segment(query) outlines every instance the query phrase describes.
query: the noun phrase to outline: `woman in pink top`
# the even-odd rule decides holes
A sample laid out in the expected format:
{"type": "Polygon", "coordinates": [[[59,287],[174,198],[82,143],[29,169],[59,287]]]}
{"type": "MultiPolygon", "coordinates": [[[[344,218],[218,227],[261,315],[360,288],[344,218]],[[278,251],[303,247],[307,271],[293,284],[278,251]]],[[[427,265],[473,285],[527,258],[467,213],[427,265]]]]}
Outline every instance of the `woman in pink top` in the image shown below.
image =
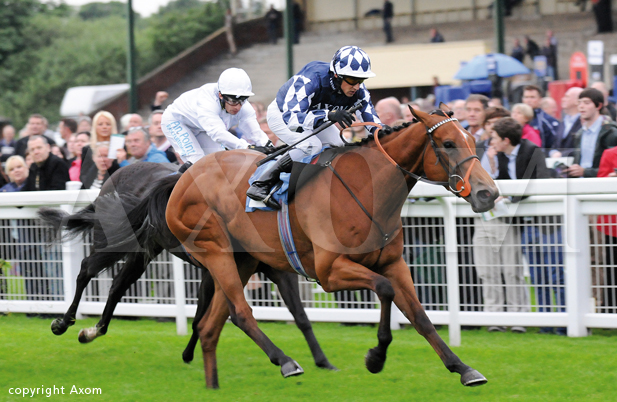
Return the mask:
{"type": "Polygon", "coordinates": [[[541,137],[539,131],[534,129],[528,123],[533,119],[534,115],[533,109],[529,106],[522,103],[518,103],[513,106],[512,109],[511,117],[515,119],[522,127],[522,139],[526,139],[532,142],[542,148],[542,142],[541,137]]]}
{"type": "Polygon", "coordinates": [[[80,181],[80,176],[82,161],[81,157],[83,147],[89,144],[90,140],[90,133],[86,132],[80,132],[75,139],[74,149],[75,157],[72,161],[69,170],[69,174],[71,181],[80,181]]]}
{"type": "MultiPolygon", "coordinates": [[[[603,293],[598,296],[601,305],[598,312],[605,313],[617,313],[617,215],[600,215],[597,219],[597,230],[604,236],[603,240],[604,250],[604,266],[597,267],[600,271],[600,278],[604,280],[604,286],[599,290],[603,293]]],[[[598,172],[597,177],[617,177],[617,147],[604,150],[602,155],[598,172]]]]}

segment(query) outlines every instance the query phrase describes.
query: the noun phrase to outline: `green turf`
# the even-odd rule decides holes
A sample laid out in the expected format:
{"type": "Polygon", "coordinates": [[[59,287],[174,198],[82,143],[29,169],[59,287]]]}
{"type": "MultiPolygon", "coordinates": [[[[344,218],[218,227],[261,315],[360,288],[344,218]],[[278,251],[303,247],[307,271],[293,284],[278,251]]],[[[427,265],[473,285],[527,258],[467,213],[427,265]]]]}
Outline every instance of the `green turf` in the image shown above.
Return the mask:
{"type": "MultiPolygon", "coordinates": [[[[231,324],[226,325],[218,349],[219,374],[221,390],[205,390],[200,351],[192,365],[183,364],[180,355],[189,336],[176,336],[174,323],[159,323],[153,320],[114,320],[107,335],[87,345],[78,344],[77,335],[79,328],[93,326],[97,320],[93,318],[79,321],[62,336],[54,336],[49,329],[51,319],[29,318],[19,313],[0,317],[0,401],[25,400],[8,394],[9,387],[65,387],[65,396],[53,396],[47,400],[90,401],[361,401],[613,401],[617,392],[617,331],[595,330],[593,337],[571,338],[537,334],[533,329],[526,334],[488,333],[484,330],[462,332],[463,347],[453,348],[463,361],[482,372],[490,381],[482,387],[466,388],[459,383],[460,376],[448,372],[425,340],[412,329],[396,330],[383,373],[372,375],[364,367],[363,357],[368,349],[376,345],[376,327],[342,327],[336,324],[314,324],[315,333],[330,360],[341,371],[331,372],[316,368],[301,334],[295,326],[282,323],[260,323],[261,328],[280,347],[304,367],[304,376],[283,379],[278,370],[247,336],[231,324]],[[72,385],[81,388],[102,388],[102,395],[69,395],[72,385]]],[[[438,332],[447,342],[447,329],[438,332]]],[[[39,394],[35,398],[39,400],[46,397],[39,394]]]]}

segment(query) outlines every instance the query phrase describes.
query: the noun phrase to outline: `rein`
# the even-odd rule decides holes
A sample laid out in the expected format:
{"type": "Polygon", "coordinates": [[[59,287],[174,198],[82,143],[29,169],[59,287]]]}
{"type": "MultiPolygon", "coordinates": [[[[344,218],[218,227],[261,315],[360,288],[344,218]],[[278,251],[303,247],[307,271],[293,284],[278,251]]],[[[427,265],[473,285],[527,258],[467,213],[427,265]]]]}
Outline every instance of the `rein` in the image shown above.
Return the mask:
{"type": "MultiPolygon", "coordinates": [[[[448,182],[433,181],[423,176],[418,175],[403,168],[389,156],[379,141],[379,132],[382,126],[373,122],[363,122],[353,123],[351,127],[369,126],[373,126],[377,128],[374,134],[375,142],[378,148],[388,160],[392,164],[404,173],[419,181],[434,185],[448,186],[451,192],[458,196],[465,197],[469,195],[471,190],[471,186],[465,186],[465,183],[468,183],[471,171],[475,163],[479,159],[477,155],[472,155],[457,163],[451,172],[449,165],[445,163],[441,152],[434,141],[433,132],[445,123],[457,121],[456,118],[451,117],[437,123],[431,127],[426,126],[427,130],[426,132],[429,137],[430,143],[434,151],[438,161],[448,174],[449,178],[448,182]],[[473,160],[464,177],[455,173],[467,160],[473,160]],[[452,185],[452,179],[456,179],[456,189],[452,185]]],[[[464,138],[467,148],[473,153],[468,143],[466,138],[464,138]]],[[[428,144],[428,142],[422,153],[423,160],[428,144]]]]}

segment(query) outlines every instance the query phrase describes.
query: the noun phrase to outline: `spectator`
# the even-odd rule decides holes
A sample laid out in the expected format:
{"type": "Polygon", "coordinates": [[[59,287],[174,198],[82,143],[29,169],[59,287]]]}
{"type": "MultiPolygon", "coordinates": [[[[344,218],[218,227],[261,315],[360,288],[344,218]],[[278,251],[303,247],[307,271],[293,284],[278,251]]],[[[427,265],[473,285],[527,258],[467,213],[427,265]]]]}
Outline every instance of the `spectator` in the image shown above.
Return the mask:
{"type": "Polygon", "coordinates": [[[75,157],[75,148],[76,134],[72,134],[67,141],[66,146],[66,148],[70,156],[69,161],[68,159],[69,164],[75,157]]]}
{"type": "Polygon", "coordinates": [[[533,63],[535,56],[536,56],[540,54],[540,49],[537,43],[530,38],[530,37],[526,35],[525,38],[526,47],[526,51],[527,55],[531,58],[532,63],[533,63]]]}
{"type": "Polygon", "coordinates": [[[224,26],[225,26],[226,37],[230,52],[233,55],[237,54],[237,50],[235,42],[233,30],[234,22],[234,17],[230,8],[227,8],[225,15],[225,22],[224,26]]]}
{"type": "Polygon", "coordinates": [[[604,98],[602,94],[599,90],[593,88],[589,88],[582,91],[579,96],[579,101],[578,108],[580,115],[582,127],[576,134],[574,141],[574,163],[567,170],[568,177],[597,177],[599,166],[602,155],[606,149],[615,147],[617,144],[617,124],[607,117],[599,114],[603,107],[604,98]]]}
{"type": "Polygon", "coordinates": [[[542,146],[545,150],[552,149],[555,137],[555,133],[559,124],[558,120],[545,113],[541,108],[541,100],[543,96],[542,90],[538,87],[533,85],[527,85],[523,91],[523,102],[531,107],[534,112],[534,118],[529,122],[530,126],[539,132],[542,142],[542,146]]]}
{"type": "Polygon", "coordinates": [[[540,105],[542,110],[548,115],[556,119],[559,117],[557,115],[558,111],[558,107],[556,101],[551,97],[542,97],[540,105]]]}
{"type": "MultiPolygon", "coordinates": [[[[116,121],[113,115],[106,111],[99,111],[94,117],[92,124],[90,139],[90,144],[82,150],[81,158],[82,162],[80,174],[80,180],[83,184],[84,188],[88,188],[97,176],[97,170],[93,158],[93,152],[98,146],[105,145],[109,146],[112,134],[117,134],[117,128],[116,121]]],[[[114,160],[113,164],[109,170],[110,175],[119,168],[118,162],[114,160]]],[[[124,148],[120,150],[124,153],[124,148]]]]}
{"type": "MultiPolygon", "coordinates": [[[[538,224],[524,226],[522,235],[523,253],[526,253],[530,271],[532,284],[535,284],[536,300],[540,312],[550,311],[551,299],[551,288],[554,292],[556,304],[560,306],[565,306],[565,298],[562,243],[560,226],[552,227],[543,222],[542,229],[538,224]]],[[[491,142],[498,154],[498,180],[536,179],[549,177],[543,154],[538,146],[522,138],[522,127],[512,118],[505,118],[495,123],[491,142]]],[[[512,295],[514,304],[518,311],[530,311],[526,306],[526,300],[525,284],[522,272],[523,268],[519,263],[509,275],[513,282],[518,284],[512,295]]],[[[552,333],[554,328],[542,328],[541,332],[552,333]]],[[[558,328],[557,332],[565,336],[565,328],[558,328]]],[[[513,197],[512,202],[519,202],[522,197],[513,197]]]]}
{"type": "MultiPolygon", "coordinates": [[[[475,218],[475,228],[473,240],[474,246],[473,250],[476,269],[481,282],[484,300],[484,311],[495,312],[507,311],[512,312],[529,312],[529,299],[526,286],[521,258],[520,241],[520,235],[517,227],[511,224],[511,218],[497,218],[485,221],[481,218],[475,218]]],[[[498,151],[511,155],[515,148],[510,141],[515,142],[521,140],[521,127],[511,118],[507,119],[509,112],[503,108],[489,108],[486,112],[486,120],[484,125],[485,133],[490,133],[491,138],[478,144],[478,148],[483,151],[492,138],[497,137],[494,141],[496,145],[491,145],[481,159],[485,167],[485,162],[490,160],[491,166],[487,171],[495,178],[499,172],[497,158],[498,151]],[[495,125],[500,129],[499,133],[494,129],[495,125]],[[510,124],[499,123],[503,120],[510,124]]],[[[488,326],[488,332],[505,332],[507,328],[500,326],[488,326]]],[[[526,332],[525,327],[515,326],[510,330],[520,333],[526,332]]],[[[496,202],[504,202],[501,196],[496,202]]],[[[512,179],[508,176],[501,179],[512,179]]]]}
{"type": "Polygon", "coordinates": [[[75,158],[72,159],[69,164],[69,175],[71,181],[80,181],[80,177],[82,162],[82,152],[85,147],[89,144],[90,140],[90,133],[86,132],[82,132],[77,135],[76,136],[74,147],[75,154],[75,158]]]}
{"type": "Polygon", "coordinates": [[[146,162],[165,163],[170,163],[164,152],[158,150],[154,144],[152,144],[149,133],[143,127],[132,127],[129,131],[126,137],[125,145],[130,156],[127,160],[120,156],[120,152],[118,152],[118,160],[120,167],[123,167],[133,163],[142,161],[146,162]]]}
{"type": "Polygon", "coordinates": [[[263,118],[267,117],[267,110],[264,104],[260,102],[251,102],[251,105],[255,111],[256,117],[258,121],[262,119],[263,118]]]}
{"type": "Polygon", "coordinates": [[[63,152],[62,153],[62,149],[56,144],[52,145],[51,146],[51,153],[56,156],[57,156],[61,159],[66,163],[67,161],[63,152]]]}
{"type": "Polygon", "coordinates": [[[94,163],[96,167],[97,171],[96,178],[90,183],[84,183],[84,188],[89,189],[100,189],[105,182],[110,176],[109,171],[114,161],[108,158],[108,154],[109,148],[107,145],[102,145],[97,147],[94,154],[94,163]]]}
{"type": "Polygon", "coordinates": [[[155,98],[152,105],[151,106],[151,111],[160,110],[164,109],[163,108],[162,106],[165,101],[169,98],[169,94],[167,92],[163,91],[158,91],[155,96],[155,98]]]}
{"type": "Polygon", "coordinates": [[[32,155],[33,163],[30,167],[27,181],[23,190],[30,191],[64,190],[66,187],[66,182],[70,180],[67,166],[65,162],[51,153],[51,147],[46,137],[39,135],[29,136],[28,147],[29,153],[32,155]]]}
{"type": "MultiPolygon", "coordinates": [[[[23,157],[28,149],[28,137],[38,135],[45,135],[47,128],[48,123],[46,118],[39,114],[32,114],[29,118],[26,126],[26,130],[24,134],[16,143],[15,150],[15,154],[19,155],[23,157]]],[[[54,144],[53,138],[46,136],[49,144],[54,144]]]]}
{"type": "Polygon", "coordinates": [[[293,4],[293,18],[294,40],[294,44],[299,44],[299,40],[300,34],[303,30],[303,25],[304,17],[303,12],[299,4],[294,1],[293,4]]]}
{"type": "Polygon", "coordinates": [[[466,101],[461,99],[453,101],[452,111],[454,112],[453,117],[456,118],[463,127],[468,127],[469,123],[467,122],[466,101]]]}
{"type": "Polygon", "coordinates": [[[121,134],[126,135],[129,129],[135,127],[143,127],[143,118],[138,114],[134,113],[130,113],[122,116],[120,120],[122,130],[121,134]]]}
{"type": "Polygon", "coordinates": [[[56,142],[61,148],[64,155],[66,159],[74,157],[68,148],[68,142],[71,136],[77,132],[77,122],[72,119],[66,118],[61,120],[58,126],[58,135],[56,138],[56,142]]]}
{"type": "Polygon", "coordinates": [[[488,106],[491,107],[503,107],[502,99],[499,97],[493,97],[489,99],[488,106]]]}
{"type": "Polygon", "coordinates": [[[472,94],[467,99],[465,105],[467,116],[468,125],[467,129],[474,137],[478,141],[484,131],[482,127],[485,119],[485,111],[488,106],[489,97],[479,94],[472,94]]]}
{"type": "Polygon", "coordinates": [[[547,71],[547,75],[553,80],[557,80],[557,47],[553,43],[551,37],[546,36],[545,43],[542,49],[541,54],[546,57],[547,71]]]}
{"type": "Polygon", "coordinates": [[[513,47],[511,54],[511,56],[522,63],[524,59],[525,55],[525,51],[523,47],[522,47],[519,39],[515,38],[514,40],[513,47]]]}
{"type": "Polygon", "coordinates": [[[173,163],[178,162],[173,148],[170,143],[165,136],[162,130],[161,123],[163,112],[162,110],[157,110],[150,114],[148,131],[154,145],[156,149],[164,153],[168,160],[173,163]]]}
{"type": "Polygon", "coordinates": [[[386,43],[391,43],[394,41],[392,31],[392,27],[391,23],[394,16],[394,8],[392,2],[388,0],[384,0],[383,15],[383,29],[385,33],[386,37],[386,43]]]}
{"type": "Polygon", "coordinates": [[[493,179],[496,178],[498,172],[497,167],[498,165],[497,154],[494,150],[494,147],[490,147],[490,140],[492,136],[494,123],[503,118],[510,116],[510,112],[506,109],[502,107],[489,107],[485,113],[485,119],[483,125],[484,133],[480,140],[476,145],[476,153],[480,159],[482,167],[490,174],[493,179]]]}
{"type": "Polygon", "coordinates": [[[13,155],[8,158],[6,162],[5,168],[5,172],[8,176],[10,180],[9,183],[0,188],[0,193],[5,192],[16,192],[22,190],[26,183],[29,171],[25,161],[21,156],[17,155],[13,155]]]}
{"type": "Polygon", "coordinates": [[[604,107],[605,109],[600,112],[609,116],[613,121],[617,121],[617,111],[614,105],[610,102],[608,97],[609,95],[609,91],[605,83],[601,81],[595,81],[591,86],[591,87],[599,90],[604,96],[604,107]]]}
{"type": "Polygon", "coordinates": [[[403,116],[401,112],[401,104],[396,97],[389,97],[380,100],[376,103],[375,108],[378,116],[382,123],[387,125],[392,126],[395,121],[403,119],[403,116]]]}
{"type": "Polygon", "coordinates": [[[410,110],[411,104],[409,103],[405,103],[401,105],[401,113],[403,117],[403,121],[410,122],[414,121],[414,117],[410,110]]]}
{"type": "Polygon", "coordinates": [[[92,126],[92,121],[90,117],[86,116],[80,116],[78,119],[78,126],[76,132],[81,132],[86,131],[91,132],[92,126]]]}
{"type": "Polygon", "coordinates": [[[15,129],[12,125],[8,124],[3,126],[1,131],[2,135],[0,137],[0,161],[4,162],[11,156],[15,153],[16,144],[15,137],[15,129]]]}
{"type": "Polygon", "coordinates": [[[611,4],[611,0],[592,0],[593,6],[593,10],[597,25],[597,33],[608,33],[613,32],[613,26],[611,4]]]}
{"type": "MultiPolygon", "coordinates": [[[[597,230],[601,232],[603,236],[604,252],[605,259],[604,264],[604,272],[599,276],[604,277],[604,288],[601,295],[596,299],[604,308],[599,312],[606,313],[617,313],[617,223],[617,215],[604,215],[597,218],[597,230]]],[[[597,177],[617,177],[617,147],[603,151],[597,177]]]]}
{"type": "Polygon", "coordinates": [[[265,15],[265,19],[268,27],[268,31],[269,43],[276,45],[278,37],[281,18],[281,14],[278,10],[277,11],[272,3],[269,10],[265,15]]]}
{"type": "Polygon", "coordinates": [[[445,39],[444,38],[439,32],[436,28],[431,28],[430,31],[430,42],[433,43],[440,43],[445,42],[445,39]]]}
{"type": "Polygon", "coordinates": [[[528,123],[533,119],[534,115],[532,108],[528,105],[523,103],[518,103],[520,104],[515,104],[512,108],[512,116],[522,127],[522,138],[528,140],[541,147],[542,143],[540,135],[538,130],[535,129],[528,123]]]}
{"type": "Polygon", "coordinates": [[[580,130],[581,126],[580,114],[578,111],[578,98],[583,89],[578,87],[572,87],[566,91],[561,100],[562,114],[562,121],[560,122],[556,132],[554,145],[553,149],[549,152],[549,156],[556,158],[563,156],[569,156],[572,152],[574,144],[574,137],[576,132],[580,130]]]}

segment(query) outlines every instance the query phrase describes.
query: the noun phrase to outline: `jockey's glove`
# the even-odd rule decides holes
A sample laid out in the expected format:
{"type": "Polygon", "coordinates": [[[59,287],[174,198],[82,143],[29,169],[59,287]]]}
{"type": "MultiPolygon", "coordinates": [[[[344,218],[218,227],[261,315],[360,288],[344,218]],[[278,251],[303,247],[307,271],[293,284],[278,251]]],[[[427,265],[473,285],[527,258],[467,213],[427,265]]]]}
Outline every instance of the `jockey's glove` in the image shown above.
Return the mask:
{"type": "Polygon", "coordinates": [[[332,111],[327,114],[327,120],[338,123],[342,128],[347,128],[352,125],[355,118],[352,114],[345,110],[335,110],[337,111],[332,111]]]}
{"type": "Polygon", "coordinates": [[[381,128],[380,133],[386,135],[391,134],[393,131],[392,127],[391,127],[387,125],[383,124],[381,128]]]}
{"type": "Polygon", "coordinates": [[[265,154],[268,155],[278,150],[278,148],[274,147],[271,141],[267,141],[269,142],[264,146],[261,146],[249,145],[247,149],[254,150],[265,154]]]}

